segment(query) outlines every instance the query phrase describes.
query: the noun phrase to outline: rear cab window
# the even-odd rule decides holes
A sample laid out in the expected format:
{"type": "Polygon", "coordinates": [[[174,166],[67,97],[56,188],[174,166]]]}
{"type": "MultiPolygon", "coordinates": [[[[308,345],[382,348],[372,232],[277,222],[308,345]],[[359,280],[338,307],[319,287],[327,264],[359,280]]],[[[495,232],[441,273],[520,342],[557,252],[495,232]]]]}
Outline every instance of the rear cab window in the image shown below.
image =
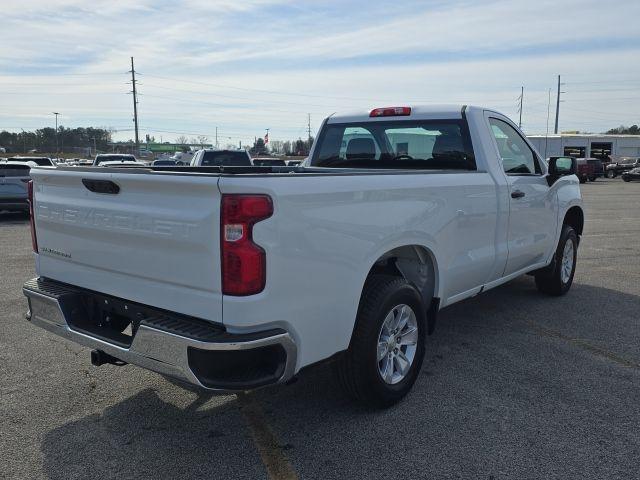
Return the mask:
{"type": "Polygon", "coordinates": [[[315,167],[385,169],[435,169],[458,170],[477,170],[466,121],[460,120],[398,120],[369,122],[365,121],[348,123],[327,123],[321,132],[310,164],[315,167]]]}
{"type": "Polygon", "coordinates": [[[13,157],[8,159],[8,161],[23,162],[32,162],[39,166],[54,166],[53,162],[49,158],[45,157],[30,157],[26,158],[22,157],[13,157]]]}
{"type": "Polygon", "coordinates": [[[122,161],[120,162],[129,161],[136,161],[135,155],[125,154],[109,154],[107,155],[98,155],[95,160],[95,165],[100,165],[101,163],[113,161],[122,161]]]}
{"type": "Polygon", "coordinates": [[[248,154],[244,151],[235,152],[231,151],[205,151],[202,155],[202,159],[201,166],[250,166],[252,165],[248,154]]]}

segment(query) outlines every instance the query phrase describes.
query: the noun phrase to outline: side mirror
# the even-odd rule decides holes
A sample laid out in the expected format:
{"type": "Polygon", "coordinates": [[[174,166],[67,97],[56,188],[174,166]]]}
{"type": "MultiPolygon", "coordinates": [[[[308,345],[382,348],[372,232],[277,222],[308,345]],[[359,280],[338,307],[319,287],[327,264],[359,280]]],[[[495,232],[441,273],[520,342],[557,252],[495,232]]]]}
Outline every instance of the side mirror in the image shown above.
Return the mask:
{"type": "Polygon", "coordinates": [[[577,160],[572,157],[560,157],[550,159],[548,169],[549,177],[549,183],[551,184],[557,180],[561,176],[573,175],[577,173],[577,160]]]}

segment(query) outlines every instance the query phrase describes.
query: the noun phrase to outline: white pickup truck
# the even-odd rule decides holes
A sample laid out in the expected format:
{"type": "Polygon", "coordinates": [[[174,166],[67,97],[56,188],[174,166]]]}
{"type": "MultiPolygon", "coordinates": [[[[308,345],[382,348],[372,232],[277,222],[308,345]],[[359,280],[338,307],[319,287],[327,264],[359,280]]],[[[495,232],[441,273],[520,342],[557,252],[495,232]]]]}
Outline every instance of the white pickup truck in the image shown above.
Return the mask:
{"type": "Polygon", "coordinates": [[[92,349],[92,363],[135,364],[207,390],[236,391],[289,381],[304,367],[330,359],[346,392],[357,399],[380,407],[395,403],[411,389],[425,355],[425,336],[433,331],[438,310],[527,273],[533,273],[538,290],[553,295],[565,294],[571,286],[584,219],[575,161],[565,157],[545,163],[517,127],[504,115],[479,107],[437,106],[429,107],[395,107],[331,116],[324,121],[308,159],[297,167],[70,168],[32,169],[32,234],[38,277],[25,283],[30,322],[92,349]]]}

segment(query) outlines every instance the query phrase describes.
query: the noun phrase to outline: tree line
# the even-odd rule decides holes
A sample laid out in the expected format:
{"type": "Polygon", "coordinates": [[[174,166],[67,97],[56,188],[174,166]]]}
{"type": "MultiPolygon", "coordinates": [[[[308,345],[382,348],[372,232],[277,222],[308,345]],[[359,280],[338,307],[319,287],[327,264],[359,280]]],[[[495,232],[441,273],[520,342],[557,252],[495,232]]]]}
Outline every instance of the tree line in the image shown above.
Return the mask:
{"type": "Polygon", "coordinates": [[[309,153],[314,141],[313,136],[307,140],[300,139],[289,141],[273,140],[266,144],[262,138],[258,137],[249,151],[253,155],[266,155],[271,154],[291,156],[307,156],[309,153]]]}
{"type": "Polygon", "coordinates": [[[608,134],[621,134],[636,135],[640,135],[640,127],[637,125],[633,125],[629,127],[627,127],[623,125],[620,126],[612,129],[611,129],[606,132],[608,134]]]}
{"type": "MultiPolygon", "coordinates": [[[[0,147],[5,148],[7,152],[18,153],[24,153],[35,150],[39,152],[56,152],[56,128],[46,127],[35,131],[9,132],[4,130],[0,132],[0,147]]],[[[57,142],[57,152],[71,151],[78,148],[89,148],[104,151],[110,149],[108,145],[112,140],[112,131],[108,129],[91,127],[67,128],[61,125],[58,129],[57,142]]]]}

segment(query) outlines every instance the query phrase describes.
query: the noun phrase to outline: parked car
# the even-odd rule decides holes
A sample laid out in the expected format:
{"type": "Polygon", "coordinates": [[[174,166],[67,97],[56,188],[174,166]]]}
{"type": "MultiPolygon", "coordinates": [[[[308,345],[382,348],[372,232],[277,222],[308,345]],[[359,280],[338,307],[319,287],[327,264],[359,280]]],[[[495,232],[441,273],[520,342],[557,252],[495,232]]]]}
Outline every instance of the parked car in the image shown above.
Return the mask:
{"type": "Polygon", "coordinates": [[[588,179],[595,177],[595,166],[587,161],[587,159],[583,158],[576,159],[577,165],[577,175],[579,179],[580,183],[586,183],[588,179]]]}
{"type": "Polygon", "coordinates": [[[101,161],[99,164],[100,167],[145,167],[149,164],[136,160],[137,161],[128,160],[115,160],[111,161],[101,161]]]}
{"type": "Polygon", "coordinates": [[[0,211],[17,211],[28,212],[29,207],[28,200],[28,183],[30,179],[29,173],[32,166],[36,166],[35,162],[19,162],[9,161],[0,163],[0,211]]]}
{"type": "Polygon", "coordinates": [[[589,176],[589,180],[593,182],[599,177],[604,177],[604,168],[603,163],[600,159],[594,158],[587,158],[586,160],[589,165],[592,165],[593,169],[593,174],[589,176]]]}
{"type": "Polygon", "coordinates": [[[196,152],[191,161],[191,166],[201,167],[202,166],[252,166],[251,158],[246,150],[222,150],[204,149],[196,152]]]}
{"type": "Polygon", "coordinates": [[[609,163],[606,167],[606,173],[608,178],[615,178],[616,176],[621,174],[632,169],[640,167],[640,158],[622,158],[620,161],[614,162],[609,163]]]}
{"type": "Polygon", "coordinates": [[[116,162],[124,163],[125,162],[134,162],[138,163],[138,161],[134,155],[130,154],[97,154],[94,160],[93,166],[102,166],[102,164],[108,162],[112,165],[116,162]]]}
{"type": "Polygon", "coordinates": [[[196,152],[189,151],[187,152],[175,152],[169,159],[174,161],[178,165],[186,165],[186,166],[190,165],[193,158],[196,152]]]}
{"type": "Polygon", "coordinates": [[[252,162],[254,166],[287,166],[287,164],[284,159],[270,158],[254,158],[253,157],[252,162]]]}
{"type": "Polygon", "coordinates": [[[169,159],[165,160],[154,160],[151,165],[154,166],[175,166],[177,165],[176,161],[169,159]]]}
{"type": "Polygon", "coordinates": [[[7,162],[34,164],[36,166],[44,166],[46,167],[55,166],[55,165],[51,158],[47,157],[31,156],[17,156],[13,157],[7,158],[7,162]]]}
{"type": "MultiPolygon", "coordinates": [[[[284,173],[225,166],[206,170],[90,169],[80,183],[77,168],[33,169],[33,244],[39,276],[24,285],[31,323],[92,349],[93,365],[132,363],[211,391],[239,391],[289,381],[305,367],[330,358],[344,391],[360,401],[386,407],[406,396],[418,376],[426,348],[426,336],[435,330],[439,310],[525,274],[531,273],[540,292],[563,295],[571,288],[584,217],[575,159],[550,159],[548,169],[522,131],[506,116],[477,106],[381,107],[367,112],[331,115],[322,125],[305,168],[284,173]]],[[[223,152],[212,151],[214,165],[223,164],[223,152]]],[[[207,151],[200,151],[200,164],[208,163],[207,151]]],[[[232,160],[245,154],[233,151],[232,160]]]]}
{"type": "Polygon", "coordinates": [[[633,180],[640,180],[640,168],[635,168],[631,170],[623,173],[622,173],[621,177],[625,182],[629,182],[633,180]]]}

